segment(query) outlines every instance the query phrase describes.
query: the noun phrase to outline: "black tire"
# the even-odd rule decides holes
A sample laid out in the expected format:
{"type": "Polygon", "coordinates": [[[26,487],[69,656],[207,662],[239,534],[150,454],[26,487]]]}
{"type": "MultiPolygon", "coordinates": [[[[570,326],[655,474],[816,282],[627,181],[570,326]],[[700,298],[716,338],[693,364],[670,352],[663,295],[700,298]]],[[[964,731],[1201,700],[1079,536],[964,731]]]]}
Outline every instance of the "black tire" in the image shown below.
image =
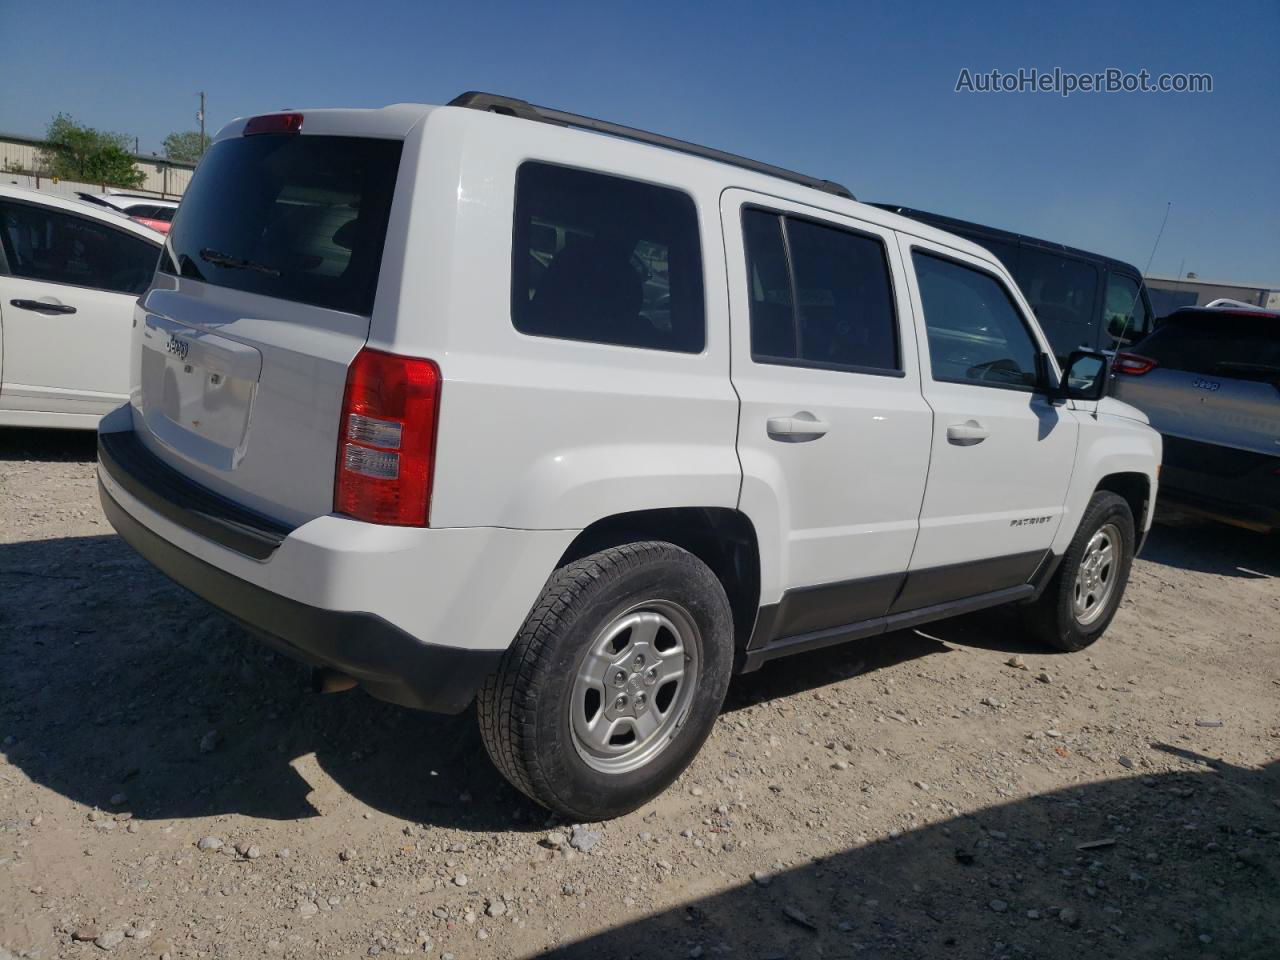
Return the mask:
{"type": "Polygon", "coordinates": [[[1078,529],[1057,570],[1040,597],[1023,609],[1023,625],[1038,640],[1048,646],[1068,652],[1078,651],[1093,644],[1106,630],[1117,610],[1127,584],[1136,544],[1134,519],[1128,503],[1116,493],[1097,491],[1091,498],[1078,529]],[[1115,560],[1114,584],[1103,606],[1090,622],[1082,624],[1076,615],[1075,602],[1077,577],[1092,537],[1109,524],[1119,533],[1118,556],[1115,560]]]}
{"type": "Polygon", "coordinates": [[[607,548],[555,571],[496,672],[487,680],[478,695],[478,713],[483,741],[496,767],[518,789],[543,806],[572,819],[587,821],[607,819],[630,812],[665,790],[690,763],[710,733],[721,708],[730,679],[733,655],[732,613],[724,590],[714,573],[694,555],[668,542],[645,541],[607,548]],[[585,762],[569,723],[576,676],[588,649],[615,620],[652,600],[678,605],[697,628],[688,632],[697,647],[697,677],[675,728],[658,739],[665,745],[639,768],[624,772],[602,772],[585,762]]]}

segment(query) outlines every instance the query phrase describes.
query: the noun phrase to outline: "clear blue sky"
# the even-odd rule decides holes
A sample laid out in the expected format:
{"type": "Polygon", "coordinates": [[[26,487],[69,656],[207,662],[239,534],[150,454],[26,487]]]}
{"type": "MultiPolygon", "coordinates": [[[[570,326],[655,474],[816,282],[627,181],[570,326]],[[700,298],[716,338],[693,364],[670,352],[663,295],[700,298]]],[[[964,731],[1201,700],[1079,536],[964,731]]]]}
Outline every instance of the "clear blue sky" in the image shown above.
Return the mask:
{"type": "Polygon", "coordinates": [[[442,102],[467,89],[490,90],[672,134],[842,181],[862,199],[892,201],[1038,235],[1145,265],[1168,200],[1174,207],[1151,272],[1173,274],[1182,264],[1202,277],[1280,286],[1280,2],[1198,3],[1042,5],[787,2],[577,3],[282,2],[58,3],[54,25],[46,3],[0,0],[0,130],[40,135],[54,112],[66,111],[85,124],[139,136],[143,151],[157,150],[166,132],[193,126],[197,90],[207,91],[212,129],[234,117],[287,106],[379,106],[396,101],[442,102]],[[1077,72],[1119,69],[1213,74],[1212,94],[956,94],[958,71],[1056,67],[1077,72]]]}

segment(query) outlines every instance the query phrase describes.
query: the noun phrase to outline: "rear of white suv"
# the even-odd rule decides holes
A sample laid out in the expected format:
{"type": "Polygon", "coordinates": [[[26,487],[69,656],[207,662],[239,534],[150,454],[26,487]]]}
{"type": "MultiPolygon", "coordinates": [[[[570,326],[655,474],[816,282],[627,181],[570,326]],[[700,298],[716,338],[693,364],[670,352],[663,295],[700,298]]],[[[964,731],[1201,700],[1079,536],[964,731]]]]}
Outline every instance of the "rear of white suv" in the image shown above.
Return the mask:
{"type": "Polygon", "coordinates": [[[464,709],[501,654],[492,638],[510,639],[571,535],[484,527],[430,529],[428,516],[442,382],[435,360],[366,347],[375,315],[384,312],[380,329],[394,333],[398,310],[417,318],[428,306],[408,307],[399,298],[400,264],[383,271],[384,250],[404,248],[417,176],[398,175],[421,164],[427,107],[326,111],[259,117],[224,130],[202,163],[168,239],[155,282],[136,309],[131,401],[105,419],[99,435],[104,509],[121,534],[163,571],[295,656],[352,677],[384,700],[447,712],[464,709]]]}

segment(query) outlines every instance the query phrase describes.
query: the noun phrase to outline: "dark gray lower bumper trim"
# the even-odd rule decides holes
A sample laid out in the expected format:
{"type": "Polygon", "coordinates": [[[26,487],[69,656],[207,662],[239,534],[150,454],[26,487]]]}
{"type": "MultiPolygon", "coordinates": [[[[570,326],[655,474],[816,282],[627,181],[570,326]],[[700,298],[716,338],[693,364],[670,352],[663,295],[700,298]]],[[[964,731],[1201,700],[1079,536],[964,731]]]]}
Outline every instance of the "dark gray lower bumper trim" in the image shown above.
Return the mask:
{"type": "Polygon", "coordinates": [[[504,651],[477,651],[425,643],[373,613],[325,610],[279,595],[230,574],[174,546],[137,521],[115,501],[100,481],[99,490],[104,513],[122,538],[163,573],[281,651],[313,666],[325,666],[353,676],[373,696],[393,703],[440,713],[458,713],[467,708],[488,675],[497,667],[504,651]]]}

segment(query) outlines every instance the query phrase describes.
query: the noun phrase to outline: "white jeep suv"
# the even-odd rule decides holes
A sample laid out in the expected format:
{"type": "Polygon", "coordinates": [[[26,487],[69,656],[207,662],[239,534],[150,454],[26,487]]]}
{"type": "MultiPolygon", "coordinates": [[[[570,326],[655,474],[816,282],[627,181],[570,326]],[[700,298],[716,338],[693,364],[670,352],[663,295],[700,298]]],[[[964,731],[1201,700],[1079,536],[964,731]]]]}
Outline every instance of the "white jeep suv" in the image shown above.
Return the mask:
{"type": "Polygon", "coordinates": [[[976,245],[854,200],[844,187],[684,142],[487,94],[467,94],[448,105],[279,113],[229,123],[201,163],[170,232],[154,282],[136,308],[131,399],[100,424],[102,505],[119,533],[162,571],[281,649],[316,666],[327,688],[359,684],[379,699],[452,713],[475,701],[488,753],[514,786],[572,819],[608,818],[639,806],[677,778],[710,732],[733,672],[756,670],[767,661],[998,604],[1022,603],[1028,631],[1063,650],[1092,644],[1112,620],[1155,498],[1161,439],[1134,409],[1102,397],[1107,367],[1101,354],[1074,354],[1064,375],[1018,288],[996,258],[976,245]]]}

